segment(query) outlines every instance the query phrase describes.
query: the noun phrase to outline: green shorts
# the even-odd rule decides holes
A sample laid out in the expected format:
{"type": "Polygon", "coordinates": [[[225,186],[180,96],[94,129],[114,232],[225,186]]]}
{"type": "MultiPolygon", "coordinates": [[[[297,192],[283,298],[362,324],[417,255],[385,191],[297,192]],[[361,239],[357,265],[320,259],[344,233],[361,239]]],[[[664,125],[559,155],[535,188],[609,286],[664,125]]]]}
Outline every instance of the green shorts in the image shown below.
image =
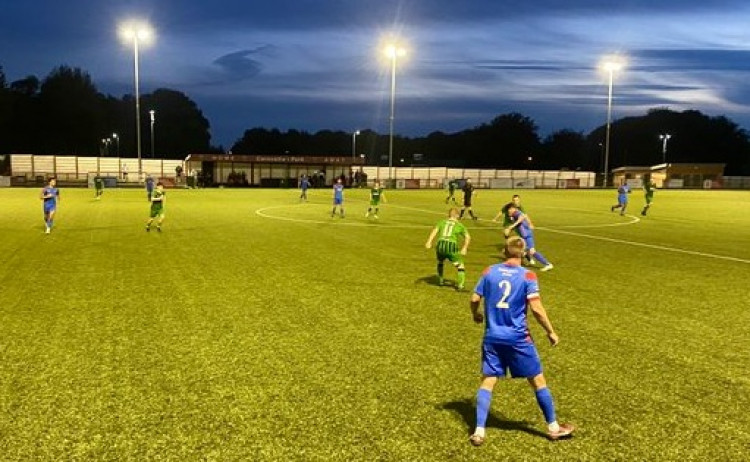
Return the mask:
{"type": "Polygon", "coordinates": [[[371,199],[370,202],[370,206],[379,206],[380,200],[381,199],[374,200],[376,199],[371,199]]]}
{"type": "Polygon", "coordinates": [[[163,206],[152,206],[150,210],[150,218],[161,217],[165,216],[164,215],[164,211],[163,206]]]}
{"type": "Polygon", "coordinates": [[[458,248],[458,244],[450,241],[438,240],[436,247],[436,257],[439,262],[446,260],[446,259],[455,264],[458,263],[463,263],[462,257],[460,253],[458,248]]]}
{"type": "Polygon", "coordinates": [[[646,204],[651,204],[649,203],[653,202],[653,195],[646,195],[645,198],[646,204]]]}

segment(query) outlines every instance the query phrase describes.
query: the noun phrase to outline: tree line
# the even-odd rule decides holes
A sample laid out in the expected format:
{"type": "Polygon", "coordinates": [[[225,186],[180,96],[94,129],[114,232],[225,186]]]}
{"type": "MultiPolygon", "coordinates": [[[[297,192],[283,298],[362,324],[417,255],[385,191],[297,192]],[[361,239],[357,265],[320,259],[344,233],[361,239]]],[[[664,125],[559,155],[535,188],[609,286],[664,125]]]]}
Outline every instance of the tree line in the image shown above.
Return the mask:
{"type": "MultiPolygon", "coordinates": [[[[8,83],[0,66],[0,153],[20,153],[78,155],[114,155],[133,156],[135,152],[135,105],[133,95],[125,95],[119,98],[99,92],[88,73],[78,68],[59,66],[41,81],[33,75],[8,83]]],[[[566,129],[557,130],[542,139],[537,124],[530,118],[518,113],[500,114],[487,123],[453,133],[437,131],[421,137],[394,136],[393,164],[449,166],[477,168],[603,170],[606,126],[602,125],[587,133],[566,129]]],[[[646,166],[667,162],[719,162],[727,164],[726,173],[733,175],[750,174],[750,137],[747,131],[725,116],[712,117],[695,110],[677,111],[656,107],[642,116],[623,118],[612,122],[609,161],[610,168],[627,165],[646,166]],[[669,133],[666,156],[659,135],[669,133]]],[[[351,132],[324,130],[313,133],[297,130],[256,127],[247,130],[229,149],[234,154],[273,154],[363,156],[369,165],[389,165],[389,135],[363,129],[356,138],[356,153],[352,152],[354,138],[351,132]]],[[[211,146],[210,124],[194,101],[179,91],[163,88],[141,96],[142,156],[147,159],[151,154],[149,110],[156,110],[158,129],[155,143],[155,156],[165,158],[184,158],[190,153],[222,152],[223,148],[211,146]]]]}

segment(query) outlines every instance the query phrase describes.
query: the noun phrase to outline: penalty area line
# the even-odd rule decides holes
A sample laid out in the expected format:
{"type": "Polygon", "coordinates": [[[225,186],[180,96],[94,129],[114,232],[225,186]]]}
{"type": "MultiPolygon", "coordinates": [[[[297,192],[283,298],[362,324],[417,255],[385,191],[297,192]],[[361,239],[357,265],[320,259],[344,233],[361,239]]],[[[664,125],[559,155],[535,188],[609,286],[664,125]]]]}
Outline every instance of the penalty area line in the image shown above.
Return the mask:
{"type": "Polygon", "coordinates": [[[623,244],[652,249],[703,257],[729,261],[747,264],[750,264],[750,260],[734,257],[703,252],[688,250],[672,247],[626,240],[622,239],[606,237],[571,231],[556,229],[539,227],[538,229],[542,229],[547,232],[562,234],[586,238],[608,242],[623,244]]]}

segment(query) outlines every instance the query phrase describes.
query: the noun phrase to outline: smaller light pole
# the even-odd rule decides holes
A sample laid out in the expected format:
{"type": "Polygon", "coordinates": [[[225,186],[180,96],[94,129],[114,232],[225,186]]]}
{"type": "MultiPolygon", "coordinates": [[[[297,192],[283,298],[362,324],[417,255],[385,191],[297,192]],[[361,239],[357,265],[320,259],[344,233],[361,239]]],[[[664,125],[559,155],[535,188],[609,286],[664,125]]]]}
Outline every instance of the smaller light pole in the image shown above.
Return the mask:
{"type": "Polygon", "coordinates": [[[155,156],[155,141],[154,134],[155,114],[155,110],[151,110],[149,111],[150,117],[150,123],[151,145],[151,154],[152,160],[155,156]]]}
{"type": "Polygon", "coordinates": [[[355,130],[352,134],[352,160],[354,160],[356,155],[356,137],[360,134],[360,130],[355,130]]]}
{"type": "Polygon", "coordinates": [[[667,133],[665,134],[660,134],[658,139],[662,140],[662,149],[663,163],[666,163],[666,161],[667,143],[671,137],[671,135],[667,133]]]}
{"type": "Polygon", "coordinates": [[[120,155],[120,144],[119,137],[117,133],[113,133],[112,136],[112,137],[116,142],[116,149],[117,157],[121,156],[120,155]]]}

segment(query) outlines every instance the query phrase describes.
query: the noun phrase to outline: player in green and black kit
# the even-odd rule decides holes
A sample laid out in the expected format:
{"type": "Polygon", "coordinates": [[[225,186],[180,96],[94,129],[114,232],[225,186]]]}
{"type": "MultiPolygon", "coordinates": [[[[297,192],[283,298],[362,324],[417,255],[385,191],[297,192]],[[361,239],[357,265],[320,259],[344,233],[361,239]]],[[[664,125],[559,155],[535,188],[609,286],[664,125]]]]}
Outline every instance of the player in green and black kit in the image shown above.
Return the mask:
{"type": "Polygon", "coordinates": [[[146,225],[146,231],[149,232],[151,225],[155,218],[158,218],[157,227],[157,231],[161,232],[161,226],[164,220],[164,206],[166,199],[166,194],[163,189],[163,183],[158,182],[155,189],[152,194],[150,199],[151,203],[150,212],[150,217],[146,225]]]}
{"type": "Polygon", "coordinates": [[[454,179],[451,179],[448,183],[448,196],[445,201],[446,205],[447,204],[451,201],[456,205],[458,205],[455,198],[455,194],[457,183],[454,179]]]}
{"type": "Polygon", "coordinates": [[[378,218],[379,205],[382,199],[384,204],[386,201],[385,195],[380,185],[379,181],[376,180],[370,192],[370,204],[366,213],[365,217],[369,217],[374,208],[374,213],[373,215],[375,219],[379,219],[378,218]]]}
{"type": "Polygon", "coordinates": [[[647,212],[649,209],[653,200],[654,193],[656,188],[656,185],[650,177],[644,181],[643,187],[645,196],[645,201],[646,203],[641,213],[642,216],[646,216],[647,212]]]}
{"type": "Polygon", "coordinates": [[[100,200],[101,197],[103,193],[103,179],[98,175],[94,177],[95,195],[96,200],[100,200]]]}
{"type": "Polygon", "coordinates": [[[465,269],[462,256],[466,255],[471,238],[466,228],[458,219],[459,211],[455,208],[451,208],[448,213],[448,219],[441,220],[432,231],[425,245],[427,249],[431,248],[433,240],[438,237],[436,245],[437,271],[439,284],[443,286],[444,280],[444,262],[447,258],[456,268],[458,272],[456,290],[463,290],[465,282],[465,269]],[[463,237],[463,244],[459,251],[459,239],[463,237]]]}

